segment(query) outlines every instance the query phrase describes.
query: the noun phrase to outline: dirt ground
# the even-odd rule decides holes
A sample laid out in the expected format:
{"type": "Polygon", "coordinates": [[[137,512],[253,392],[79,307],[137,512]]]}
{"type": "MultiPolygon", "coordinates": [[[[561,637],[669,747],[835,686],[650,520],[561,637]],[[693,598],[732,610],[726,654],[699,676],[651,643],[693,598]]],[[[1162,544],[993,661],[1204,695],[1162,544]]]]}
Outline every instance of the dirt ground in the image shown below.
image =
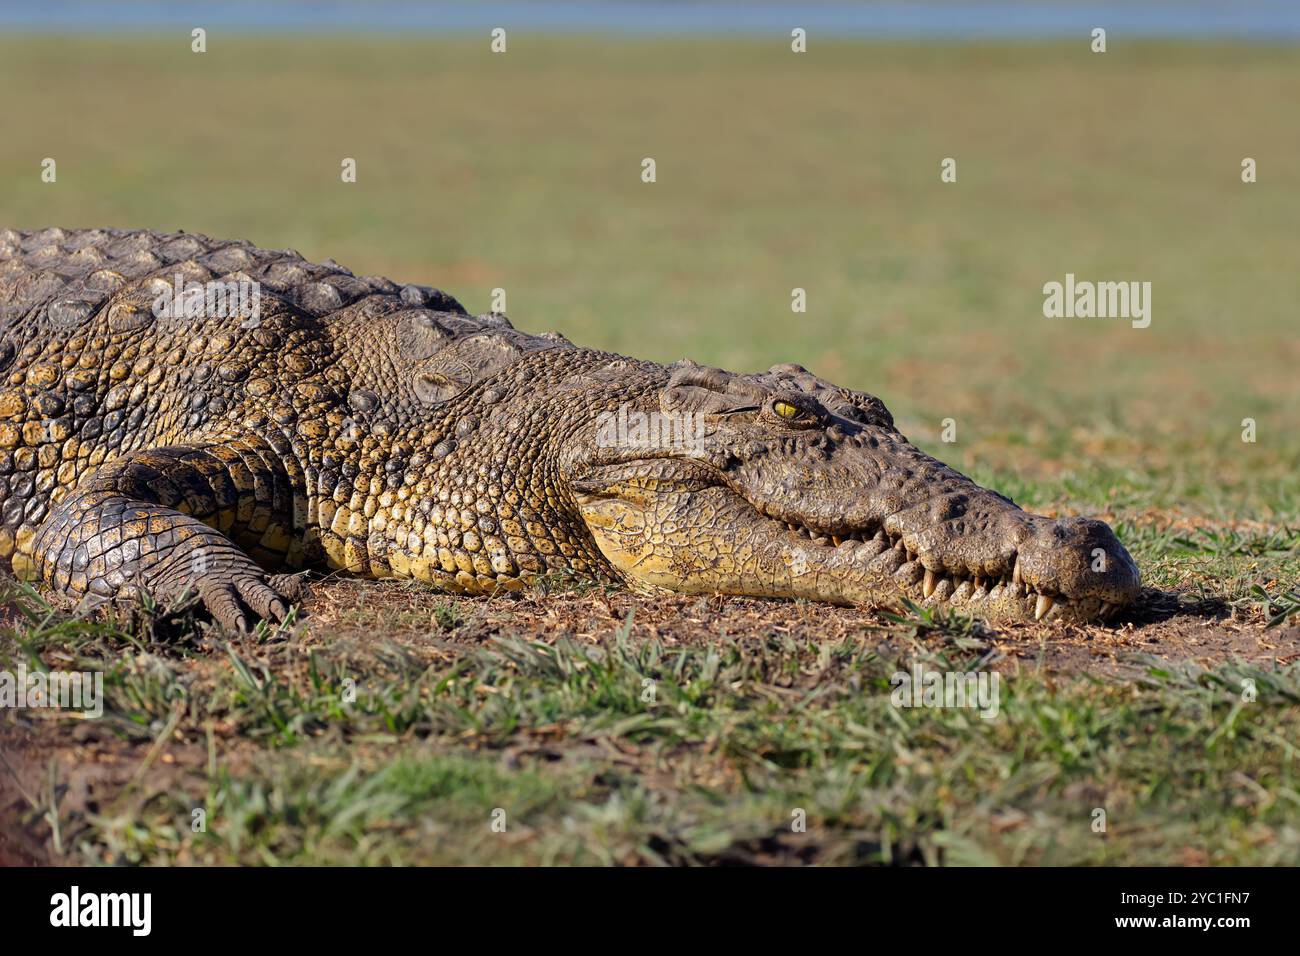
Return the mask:
{"type": "MultiPolygon", "coordinates": [[[[743,598],[672,595],[648,597],[627,592],[509,596],[493,599],[447,599],[430,603],[427,593],[370,582],[342,580],[316,586],[305,607],[308,616],[302,623],[304,641],[325,641],[338,634],[363,643],[381,633],[384,640],[428,643],[429,649],[454,655],[457,645],[482,642],[500,633],[548,641],[564,638],[601,642],[632,615],[629,636],[632,640],[656,638],[668,644],[707,644],[719,638],[774,634],[815,641],[861,640],[887,650],[894,646],[889,631],[898,627],[878,612],[819,604],[743,598]],[[449,634],[436,637],[435,605],[452,605],[466,622],[449,634]],[[382,625],[382,630],[360,628],[358,618],[382,625]]],[[[1061,674],[1119,675],[1145,665],[1143,655],[1210,666],[1233,657],[1260,666],[1284,666],[1300,658],[1300,623],[1267,630],[1256,620],[1240,619],[1221,601],[1192,601],[1148,588],[1138,605],[1107,624],[1018,626],[989,631],[983,640],[999,655],[997,666],[1004,671],[1038,670],[1061,674]]]]}

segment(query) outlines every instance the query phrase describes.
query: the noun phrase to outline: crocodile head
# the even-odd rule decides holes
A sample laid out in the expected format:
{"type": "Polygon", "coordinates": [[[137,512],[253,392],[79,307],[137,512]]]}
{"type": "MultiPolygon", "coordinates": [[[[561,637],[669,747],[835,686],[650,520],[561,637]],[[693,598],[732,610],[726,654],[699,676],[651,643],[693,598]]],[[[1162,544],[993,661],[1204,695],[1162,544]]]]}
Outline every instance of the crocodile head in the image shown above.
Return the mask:
{"type": "Polygon", "coordinates": [[[896,429],[889,411],[874,396],[837,387],[794,365],[779,365],[761,375],[738,375],[680,362],[661,386],[608,410],[581,432],[564,468],[579,510],[602,553],[633,588],[809,599],[845,604],[898,605],[905,596],[925,606],[948,606],[994,622],[1087,621],[1108,616],[1137,597],[1140,577],[1133,561],[1106,523],[1079,517],[1058,521],[1031,514],[915,448],[896,429]]]}

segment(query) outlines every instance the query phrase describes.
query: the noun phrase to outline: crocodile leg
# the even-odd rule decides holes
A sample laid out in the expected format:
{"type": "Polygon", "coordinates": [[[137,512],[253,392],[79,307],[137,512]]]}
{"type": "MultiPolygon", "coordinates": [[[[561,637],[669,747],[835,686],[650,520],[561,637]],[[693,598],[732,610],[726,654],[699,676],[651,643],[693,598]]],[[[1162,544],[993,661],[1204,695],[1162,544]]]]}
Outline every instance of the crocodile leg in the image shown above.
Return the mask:
{"type": "Polygon", "coordinates": [[[301,596],[297,580],[288,575],[269,575],[268,570],[302,565],[304,523],[295,519],[295,492],[280,456],[258,442],[241,440],[222,444],[153,448],[107,464],[53,508],[34,538],[33,559],[43,581],[64,596],[101,600],[138,597],[145,592],[162,604],[197,597],[220,625],[245,632],[259,619],[284,621],[292,601],[301,596]]]}

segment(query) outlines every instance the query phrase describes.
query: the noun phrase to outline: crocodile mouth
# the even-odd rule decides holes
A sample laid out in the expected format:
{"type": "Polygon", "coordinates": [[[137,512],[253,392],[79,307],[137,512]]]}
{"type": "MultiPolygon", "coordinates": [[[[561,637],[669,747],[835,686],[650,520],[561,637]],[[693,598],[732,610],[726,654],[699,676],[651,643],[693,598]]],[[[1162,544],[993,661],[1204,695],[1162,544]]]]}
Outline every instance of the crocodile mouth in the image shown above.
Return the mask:
{"type": "Polygon", "coordinates": [[[926,563],[938,565],[908,543],[904,533],[892,533],[882,526],[838,534],[823,534],[793,522],[784,522],[787,531],[814,546],[841,550],[852,561],[861,562],[892,578],[901,593],[921,606],[953,608],[978,615],[984,606],[1019,605],[1017,617],[1036,621],[1066,619],[1111,620],[1129,603],[1120,595],[1113,601],[1098,596],[1082,595],[1076,598],[1034,583],[1025,576],[1019,556],[1012,559],[1010,571],[976,571],[960,568],[929,567],[926,563]]]}
{"type": "Polygon", "coordinates": [[[1139,594],[1138,568],[1105,524],[1087,519],[1053,520],[1021,511],[1004,499],[994,529],[980,535],[958,522],[919,523],[903,512],[853,524],[791,520],[788,506],[755,504],[727,484],[664,475],[636,476],[623,467],[616,480],[583,481],[574,488],[580,511],[602,554],[633,588],[813,600],[846,605],[898,608],[905,598],[924,608],[948,608],[996,623],[1087,622],[1111,619],[1139,594]]]}

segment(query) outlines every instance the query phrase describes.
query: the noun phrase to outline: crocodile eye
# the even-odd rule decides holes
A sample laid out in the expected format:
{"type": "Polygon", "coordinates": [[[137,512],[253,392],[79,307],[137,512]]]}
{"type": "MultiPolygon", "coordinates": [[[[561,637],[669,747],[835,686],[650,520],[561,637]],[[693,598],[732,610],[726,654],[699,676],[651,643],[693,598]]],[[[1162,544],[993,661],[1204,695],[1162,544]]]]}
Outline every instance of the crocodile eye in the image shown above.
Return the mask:
{"type": "Polygon", "coordinates": [[[823,421],[823,412],[816,402],[806,397],[792,394],[774,396],[764,405],[763,412],[769,422],[775,421],[786,427],[799,429],[815,427],[823,421]]]}

